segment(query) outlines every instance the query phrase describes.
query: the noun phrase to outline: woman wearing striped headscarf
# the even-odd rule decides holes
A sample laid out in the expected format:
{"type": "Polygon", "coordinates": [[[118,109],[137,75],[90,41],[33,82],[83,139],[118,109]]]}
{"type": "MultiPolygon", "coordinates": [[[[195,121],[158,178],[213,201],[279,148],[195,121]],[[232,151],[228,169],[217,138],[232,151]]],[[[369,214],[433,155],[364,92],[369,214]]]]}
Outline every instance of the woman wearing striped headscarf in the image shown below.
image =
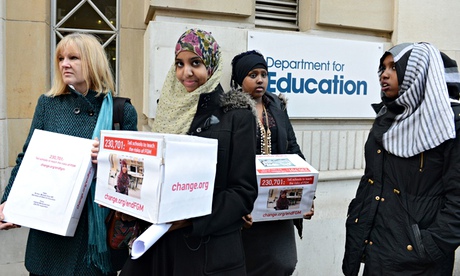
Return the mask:
{"type": "Polygon", "coordinates": [[[255,137],[256,123],[253,104],[249,96],[235,91],[224,93],[220,84],[222,65],[219,46],[211,34],[202,30],[189,29],[179,39],[175,48],[175,62],[168,74],[164,83],[153,128],[153,132],[194,135],[218,140],[218,152],[212,211],[210,215],[173,222],[169,232],[162,237],[143,255],[139,259],[127,261],[120,275],[233,275],[237,276],[245,275],[245,267],[244,254],[240,231],[243,224],[243,216],[251,212],[257,195],[257,184],[255,172],[255,137]]]}
{"type": "Polygon", "coordinates": [[[377,115],[365,146],[366,167],[355,197],[349,205],[346,232],[345,254],[342,267],[345,275],[357,275],[360,268],[360,263],[364,261],[364,275],[453,275],[454,252],[460,243],[460,156],[459,119],[458,86],[460,79],[455,62],[428,43],[408,43],[396,46],[385,52],[380,61],[379,73],[382,96],[382,104],[374,105],[377,115]]]}

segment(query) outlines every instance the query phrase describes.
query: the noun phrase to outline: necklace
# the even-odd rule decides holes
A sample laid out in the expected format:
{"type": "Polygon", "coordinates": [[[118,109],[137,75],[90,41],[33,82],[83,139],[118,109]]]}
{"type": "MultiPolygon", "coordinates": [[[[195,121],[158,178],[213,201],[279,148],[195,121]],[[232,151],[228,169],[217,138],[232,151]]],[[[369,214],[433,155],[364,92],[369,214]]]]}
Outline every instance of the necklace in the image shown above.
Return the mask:
{"type": "Polygon", "coordinates": [[[261,154],[263,155],[267,155],[271,154],[271,132],[269,126],[269,122],[267,112],[265,108],[265,106],[263,106],[263,115],[261,116],[265,115],[265,119],[267,127],[265,128],[263,124],[263,120],[262,119],[258,119],[258,125],[260,130],[261,148],[261,154]]]}

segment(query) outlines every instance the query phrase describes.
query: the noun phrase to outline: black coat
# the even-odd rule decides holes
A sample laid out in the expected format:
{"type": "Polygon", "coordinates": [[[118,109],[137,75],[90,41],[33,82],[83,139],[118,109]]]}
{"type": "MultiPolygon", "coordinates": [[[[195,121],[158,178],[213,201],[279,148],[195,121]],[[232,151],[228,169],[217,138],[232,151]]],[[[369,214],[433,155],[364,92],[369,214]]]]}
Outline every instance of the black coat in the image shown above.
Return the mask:
{"type": "Polygon", "coordinates": [[[265,96],[270,100],[270,104],[267,107],[269,111],[272,115],[276,122],[278,139],[277,140],[277,148],[273,152],[277,154],[297,154],[304,159],[305,159],[296,140],[295,134],[286,109],[286,102],[283,97],[281,100],[279,97],[272,93],[266,91],[265,96]]]}
{"type": "MultiPolygon", "coordinates": [[[[294,131],[288,115],[286,106],[287,102],[286,98],[281,94],[277,95],[269,92],[267,92],[263,95],[269,99],[269,104],[268,102],[267,108],[272,115],[276,123],[277,129],[277,133],[276,146],[271,144],[277,148],[272,150],[272,154],[298,154],[301,158],[306,159],[301,151],[296,139],[295,133],[294,131]]],[[[303,218],[295,219],[292,220],[297,230],[299,237],[302,238],[303,226],[303,218]]]]}
{"type": "Polygon", "coordinates": [[[215,92],[201,95],[198,104],[198,109],[190,127],[189,134],[218,140],[218,160],[215,183],[212,214],[202,217],[193,219],[193,236],[205,236],[211,234],[222,234],[241,229],[243,222],[241,218],[245,215],[251,213],[258,189],[255,171],[255,142],[256,120],[255,116],[247,101],[249,99],[247,95],[236,91],[232,91],[224,94],[222,89],[219,85],[215,92]]]}
{"type": "Polygon", "coordinates": [[[142,256],[136,260],[128,259],[120,275],[233,275],[237,276],[245,274],[245,267],[243,246],[241,238],[242,216],[251,213],[257,194],[257,184],[255,166],[255,143],[256,119],[251,99],[248,95],[235,91],[224,94],[220,85],[213,92],[200,95],[197,111],[190,128],[188,134],[208,138],[218,139],[218,156],[211,214],[201,217],[191,218],[192,226],[183,228],[166,233],[142,256]]]}
{"type": "Polygon", "coordinates": [[[342,268],[345,275],[357,275],[361,261],[365,263],[364,275],[452,275],[454,252],[460,243],[460,142],[459,119],[460,109],[457,105],[453,110],[456,115],[457,137],[447,141],[435,148],[409,158],[403,158],[387,153],[375,135],[375,122],[365,145],[365,157],[366,163],[365,174],[361,179],[355,198],[350,202],[346,224],[346,234],[345,255],[342,268]]]}

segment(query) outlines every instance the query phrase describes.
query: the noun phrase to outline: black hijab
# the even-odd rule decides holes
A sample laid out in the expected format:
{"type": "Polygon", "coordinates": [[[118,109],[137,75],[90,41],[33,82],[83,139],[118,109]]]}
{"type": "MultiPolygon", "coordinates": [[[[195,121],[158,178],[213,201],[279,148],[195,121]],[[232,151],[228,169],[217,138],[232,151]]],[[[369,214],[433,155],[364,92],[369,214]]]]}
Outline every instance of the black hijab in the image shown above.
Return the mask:
{"type": "Polygon", "coordinates": [[[261,68],[262,69],[268,70],[267,64],[263,55],[257,51],[253,50],[244,52],[234,57],[232,61],[232,70],[231,83],[231,87],[236,88],[239,86],[242,86],[243,81],[250,71],[261,68]]]}

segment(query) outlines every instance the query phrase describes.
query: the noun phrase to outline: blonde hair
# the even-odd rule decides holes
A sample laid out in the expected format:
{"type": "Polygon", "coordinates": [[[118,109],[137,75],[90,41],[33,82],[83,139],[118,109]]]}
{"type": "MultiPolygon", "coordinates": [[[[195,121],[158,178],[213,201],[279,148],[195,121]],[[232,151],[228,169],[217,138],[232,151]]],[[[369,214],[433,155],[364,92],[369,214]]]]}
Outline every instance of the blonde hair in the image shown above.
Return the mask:
{"type": "MultiPolygon", "coordinates": [[[[106,94],[110,91],[114,93],[114,80],[108,59],[106,53],[98,39],[94,35],[79,33],[73,33],[64,37],[57,45],[54,58],[54,78],[52,87],[45,95],[53,97],[69,93],[67,90],[67,85],[64,83],[59,66],[59,58],[63,51],[68,47],[74,47],[76,51],[80,54],[83,75],[88,89],[94,90],[100,95],[101,93],[106,94]]],[[[83,93],[87,91],[79,91],[83,93]]]]}

